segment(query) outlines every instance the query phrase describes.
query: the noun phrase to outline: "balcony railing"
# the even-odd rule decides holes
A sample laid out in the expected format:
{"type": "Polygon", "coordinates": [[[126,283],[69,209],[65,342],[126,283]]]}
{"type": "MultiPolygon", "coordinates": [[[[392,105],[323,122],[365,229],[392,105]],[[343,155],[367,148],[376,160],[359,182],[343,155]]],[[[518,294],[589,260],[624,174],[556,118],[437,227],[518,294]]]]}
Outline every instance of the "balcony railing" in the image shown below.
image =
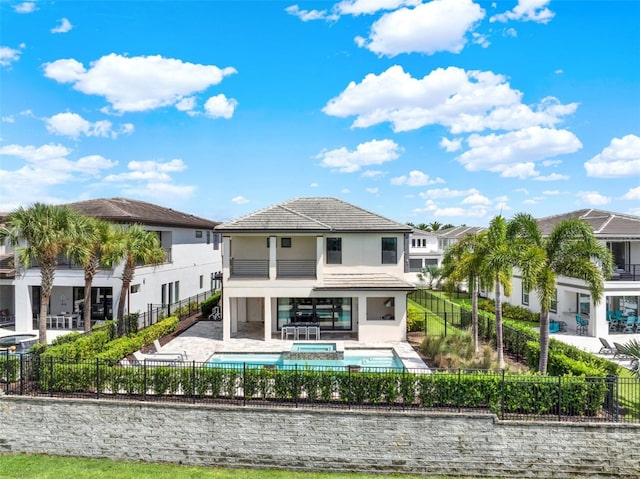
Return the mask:
{"type": "Polygon", "coordinates": [[[316,278],[316,259],[293,259],[291,260],[277,260],[277,278],[316,278]]]}
{"type": "Polygon", "coordinates": [[[251,259],[235,259],[233,257],[230,261],[231,273],[231,277],[260,278],[269,278],[269,260],[251,259]]]}
{"type": "Polygon", "coordinates": [[[640,264],[626,264],[614,269],[614,273],[610,279],[612,281],[640,281],[640,264]]]}

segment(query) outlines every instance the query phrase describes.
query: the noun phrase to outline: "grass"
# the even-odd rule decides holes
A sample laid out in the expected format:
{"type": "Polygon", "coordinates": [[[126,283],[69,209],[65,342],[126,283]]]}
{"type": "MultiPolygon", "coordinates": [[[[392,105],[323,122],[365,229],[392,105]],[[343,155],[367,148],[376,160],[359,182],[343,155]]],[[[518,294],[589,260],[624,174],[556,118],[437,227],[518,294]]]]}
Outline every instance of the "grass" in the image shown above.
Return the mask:
{"type": "MultiPolygon", "coordinates": [[[[348,473],[332,473],[298,472],[276,470],[232,469],[213,467],[202,467],[167,464],[145,463],[118,461],[106,459],[94,459],[52,456],[44,455],[8,454],[0,456],[0,479],[56,479],[63,478],[86,479],[247,479],[379,479],[383,477],[403,479],[446,479],[441,476],[375,475],[348,473]]],[[[447,478],[453,479],[453,475],[447,478]]]]}

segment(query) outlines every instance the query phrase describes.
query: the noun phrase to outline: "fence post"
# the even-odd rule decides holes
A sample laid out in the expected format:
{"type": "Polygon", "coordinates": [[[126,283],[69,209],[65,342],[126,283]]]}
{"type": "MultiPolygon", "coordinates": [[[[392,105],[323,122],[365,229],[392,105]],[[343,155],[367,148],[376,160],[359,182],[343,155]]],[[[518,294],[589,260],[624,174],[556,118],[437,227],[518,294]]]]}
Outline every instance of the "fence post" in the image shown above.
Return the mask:
{"type": "Polygon", "coordinates": [[[445,310],[444,315],[444,336],[447,337],[447,322],[448,324],[447,318],[447,314],[445,310]]]}
{"type": "Polygon", "coordinates": [[[7,348],[4,352],[5,375],[6,383],[6,393],[8,396],[9,392],[10,377],[9,358],[9,349],[7,348]]]}
{"type": "Polygon", "coordinates": [[[96,398],[98,398],[99,400],[100,394],[100,372],[99,365],[100,367],[100,362],[99,358],[96,357],[96,381],[95,385],[96,391],[96,398]]]}
{"type": "Polygon", "coordinates": [[[246,406],[246,362],[243,362],[243,406],[246,406]]]}
{"type": "Polygon", "coordinates": [[[54,357],[49,357],[49,392],[50,396],[53,396],[53,361],[54,357]]]}
{"type": "Polygon", "coordinates": [[[147,388],[147,359],[145,358],[143,362],[143,392],[142,390],[143,399],[146,400],[147,388]]]}
{"type": "Polygon", "coordinates": [[[504,420],[505,412],[505,389],[506,391],[505,384],[505,371],[506,370],[502,369],[501,393],[501,419],[504,420]]]}
{"type": "Polygon", "coordinates": [[[191,391],[193,402],[194,404],[196,401],[196,364],[195,360],[192,360],[192,386],[191,391]]]}
{"type": "Polygon", "coordinates": [[[458,368],[458,375],[457,394],[457,404],[458,412],[462,411],[461,410],[461,368],[458,368]]]}
{"type": "MultiPolygon", "coordinates": [[[[24,365],[25,357],[21,353],[20,358],[20,395],[24,395],[24,365]]],[[[30,360],[32,368],[33,366],[33,361],[31,360],[30,360]]],[[[8,389],[7,392],[8,394],[8,389]]]]}
{"type": "Polygon", "coordinates": [[[558,420],[561,421],[562,417],[562,376],[559,375],[558,378],[558,420]]]}
{"type": "Polygon", "coordinates": [[[423,313],[424,325],[424,336],[426,337],[428,332],[427,331],[428,318],[428,314],[426,311],[423,313]]]}

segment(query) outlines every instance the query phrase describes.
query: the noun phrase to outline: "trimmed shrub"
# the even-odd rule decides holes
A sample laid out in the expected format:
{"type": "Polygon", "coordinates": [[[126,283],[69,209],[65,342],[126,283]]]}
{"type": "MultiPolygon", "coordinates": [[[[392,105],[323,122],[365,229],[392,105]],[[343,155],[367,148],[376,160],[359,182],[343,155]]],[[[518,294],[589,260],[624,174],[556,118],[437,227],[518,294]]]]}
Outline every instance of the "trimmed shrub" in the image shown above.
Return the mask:
{"type": "Polygon", "coordinates": [[[221,297],[221,291],[216,291],[212,296],[201,302],[201,305],[200,305],[202,317],[208,317],[211,313],[214,307],[218,305],[221,297]]]}

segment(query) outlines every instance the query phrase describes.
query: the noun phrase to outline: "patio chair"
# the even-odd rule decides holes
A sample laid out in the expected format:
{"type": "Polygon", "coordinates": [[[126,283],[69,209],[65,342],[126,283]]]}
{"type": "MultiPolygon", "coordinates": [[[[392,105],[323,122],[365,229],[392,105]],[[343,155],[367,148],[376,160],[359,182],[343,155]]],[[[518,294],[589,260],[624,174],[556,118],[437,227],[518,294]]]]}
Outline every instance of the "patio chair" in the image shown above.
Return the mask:
{"type": "Polygon", "coordinates": [[[625,348],[617,342],[613,342],[613,344],[615,351],[613,358],[614,359],[633,359],[634,357],[630,355],[620,352],[625,348]]]}
{"type": "Polygon", "coordinates": [[[601,349],[599,350],[598,354],[615,354],[616,352],[616,348],[611,345],[608,341],[607,339],[600,337],[599,339],[602,345],[601,349]]]}
{"type": "Polygon", "coordinates": [[[293,326],[283,326],[281,332],[281,339],[285,340],[290,339],[295,340],[296,338],[296,328],[293,326]]]}
{"type": "Polygon", "coordinates": [[[158,365],[157,363],[163,364],[172,363],[176,363],[182,361],[182,354],[144,354],[139,351],[133,353],[136,360],[140,363],[145,364],[158,365]]]}
{"type": "Polygon", "coordinates": [[[576,321],[577,325],[576,330],[577,334],[582,335],[587,334],[587,330],[589,322],[588,320],[582,318],[581,314],[576,314],[576,321]]]}
{"type": "Polygon", "coordinates": [[[624,328],[622,332],[625,333],[634,333],[635,327],[635,317],[633,316],[628,316],[624,328]]]}
{"type": "Polygon", "coordinates": [[[295,329],[295,338],[298,339],[308,339],[308,327],[304,326],[296,326],[295,329]]]}
{"type": "Polygon", "coordinates": [[[312,326],[307,328],[307,336],[310,341],[312,337],[317,340],[321,339],[320,338],[320,328],[316,326],[312,326]]]}

